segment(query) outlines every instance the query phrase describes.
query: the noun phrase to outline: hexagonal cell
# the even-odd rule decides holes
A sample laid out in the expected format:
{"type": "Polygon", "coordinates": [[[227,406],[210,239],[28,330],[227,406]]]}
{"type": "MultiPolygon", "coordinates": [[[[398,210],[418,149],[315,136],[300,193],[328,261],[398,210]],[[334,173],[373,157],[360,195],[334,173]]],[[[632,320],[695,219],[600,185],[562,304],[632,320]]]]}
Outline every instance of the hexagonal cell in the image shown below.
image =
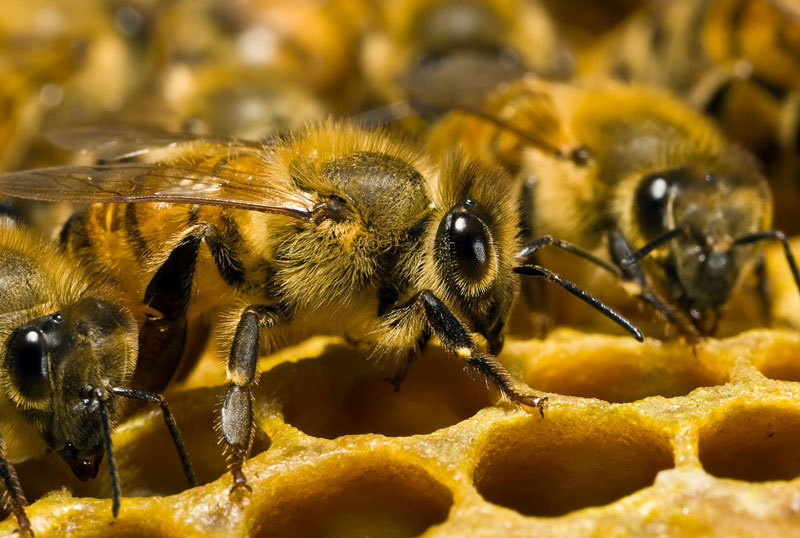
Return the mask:
{"type": "Polygon", "coordinates": [[[776,480],[790,480],[800,476],[800,411],[794,408],[771,405],[759,405],[749,408],[743,407],[731,410],[724,417],[701,428],[699,438],[699,458],[704,469],[713,476],[757,482],[776,480]]]}
{"type": "Polygon", "coordinates": [[[430,527],[446,520],[453,502],[452,493],[425,470],[415,465],[389,458],[380,454],[352,454],[327,458],[306,469],[295,469],[284,477],[276,476],[273,492],[266,498],[257,502],[256,511],[258,518],[253,527],[255,536],[262,537],[376,536],[385,537],[402,537],[419,535],[430,527]]]}
{"type": "Polygon", "coordinates": [[[489,501],[533,516],[559,516],[578,509],[608,504],[651,485],[659,471],[674,467],[673,454],[667,438],[645,427],[638,421],[612,414],[581,409],[581,414],[567,414],[560,410],[547,411],[543,420],[535,418],[510,426],[496,428],[486,438],[473,478],[477,490],[489,501]]]}
{"type": "Polygon", "coordinates": [[[757,369],[766,377],[779,380],[796,382],[800,381],[800,363],[797,359],[800,350],[796,334],[773,333],[766,333],[760,345],[753,351],[753,362],[757,369]]]}
{"type": "Polygon", "coordinates": [[[329,439],[350,434],[376,433],[391,436],[404,436],[428,433],[457,423],[472,416],[484,407],[492,405],[497,398],[480,376],[469,371],[463,361],[447,354],[439,348],[431,348],[413,363],[405,379],[397,392],[387,380],[395,374],[389,365],[378,365],[363,353],[347,346],[336,345],[328,347],[320,357],[280,365],[264,375],[265,393],[275,392],[282,404],[285,421],[310,435],[329,439]]]}
{"type": "Polygon", "coordinates": [[[524,380],[535,389],[572,396],[591,397],[617,403],[632,402],[651,396],[675,397],[687,394],[697,388],[724,384],[728,379],[724,368],[705,360],[707,356],[700,347],[696,352],[686,345],[651,341],[642,344],[622,338],[597,335],[580,339],[568,339],[562,336],[542,341],[517,342],[508,345],[507,353],[501,356],[519,364],[524,373],[524,380]]]}

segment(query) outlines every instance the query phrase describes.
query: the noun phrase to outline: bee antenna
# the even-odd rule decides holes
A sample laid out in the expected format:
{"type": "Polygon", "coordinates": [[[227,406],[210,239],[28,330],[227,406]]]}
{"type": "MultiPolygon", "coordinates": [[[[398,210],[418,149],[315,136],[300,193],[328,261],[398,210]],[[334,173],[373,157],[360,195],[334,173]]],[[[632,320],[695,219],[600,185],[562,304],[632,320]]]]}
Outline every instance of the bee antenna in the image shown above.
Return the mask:
{"type": "Polygon", "coordinates": [[[197,487],[197,482],[188,453],[186,449],[179,429],[165,399],[161,394],[153,393],[141,390],[117,387],[114,387],[110,389],[113,394],[126,398],[140,400],[158,404],[161,408],[165,422],[169,431],[181,462],[185,474],[190,487],[197,487]]]}
{"type": "Polygon", "coordinates": [[[637,341],[642,342],[644,339],[642,332],[630,321],[607,305],[575,284],[538,265],[522,265],[513,269],[514,273],[530,276],[534,276],[543,277],[550,281],[559,285],[600,312],[623,328],[633,336],[637,341]]]}
{"type": "Polygon", "coordinates": [[[559,159],[568,159],[580,166],[586,165],[591,158],[587,149],[580,146],[566,153],[533,133],[515,126],[506,120],[485,112],[474,106],[465,103],[449,102],[425,94],[424,98],[419,96],[409,101],[403,101],[397,102],[365,112],[358,116],[356,122],[366,126],[374,126],[403,119],[415,112],[414,101],[428,106],[446,111],[460,111],[478,117],[512,133],[528,143],[541,149],[559,159]]]}
{"type": "Polygon", "coordinates": [[[685,226],[679,226],[668,231],[649,242],[637,251],[632,253],[621,260],[620,264],[623,268],[632,265],[640,260],[662,245],[680,234],[685,232],[685,226]]]}
{"type": "Polygon", "coordinates": [[[767,230],[741,236],[735,239],[733,243],[734,246],[749,244],[765,239],[776,239],[780,241],[783,247],[784,253],[798,291],[800,291],[800,272],[785,235],[782,231],[776,230],[767,230]]]}
{"type": "Polygon", "coordinates": [[[103,440],[105,451],[106,450],[113,495],[112,508],[113,515],[116,519],[119,513],[121,501],[121,490],[115,456],[113,450],[111,434],[111,428],[106,399],[103,390],[94,386],[91,390],[92,397],[98,401],[101,420],[101,424],[103,432],[103,440]]]}
{"type": "MultiPolygon", "coordinates": [[[[484,112],[477,108],[464,104],[455,104],[448,107],[452,109],[457,110],[476,116],[512,133],[529,143],[549,153],[559,159],[569,159],[579,165],[585,165],[589,159],[588,151],[582,147],[567,153],[549,143],[543,139],[528,131],[517,127],[501,118],[484,112]]],[[[431,104],[438,106],[434,103],[431,104]]]]}

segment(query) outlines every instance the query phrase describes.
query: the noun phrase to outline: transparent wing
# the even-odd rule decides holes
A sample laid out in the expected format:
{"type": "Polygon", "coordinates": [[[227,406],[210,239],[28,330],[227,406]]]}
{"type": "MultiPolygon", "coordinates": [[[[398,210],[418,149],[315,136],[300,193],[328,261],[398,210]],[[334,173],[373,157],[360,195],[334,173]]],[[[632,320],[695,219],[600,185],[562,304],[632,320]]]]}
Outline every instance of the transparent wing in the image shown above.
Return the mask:
{"type": "Polygon", "coordinates": [[[71,126],[50,130],[46,136],[47,140],[55,146],[72,151],[89,151],[96,159],[109,160],[123,160],[144,155],[154,150],[166,149],[192,142],[201,142],[206,145],[234,146],[252,149],[260,149],[269,145],[269,141],[262,142],[197,135],[191,133],[171,132],[141,128],[113,126],[89,125],[85,126],[71,126]]]}
{"type": "Polygon", "coordinates": [[[285,182],[276,181],[268,176],[238,170],[226,165],[210,167],[139,163],[123,163],[107,165],[51,167],[0,174],[0,195],[46,201],[62,201],[76,203],[96,203],[164,202],[214,205],[283,214],[304,219],[311,217],[315,204],[314,195],[302,191],[285,182]]]}

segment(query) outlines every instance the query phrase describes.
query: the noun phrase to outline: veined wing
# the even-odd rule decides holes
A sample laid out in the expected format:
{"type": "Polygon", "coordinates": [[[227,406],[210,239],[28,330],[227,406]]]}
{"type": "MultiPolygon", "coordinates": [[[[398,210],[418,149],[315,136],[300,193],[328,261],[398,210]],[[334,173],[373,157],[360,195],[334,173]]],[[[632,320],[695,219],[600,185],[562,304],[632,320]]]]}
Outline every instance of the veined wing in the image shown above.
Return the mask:
{"type": "Polygon", "coordinates": [[[126,163],[94,166],[66,166],[34,169],[0,174],[0,195],[44,201],[62,201],[76,203],[112,203],[157,202],[212,205],[282,214],[302,219],[310,219],[317,202],[313,195],[295,188],[291,183],[264,175],[236,169],[226,164],[207,167],[188,164],[126,163]]]}
{"type": "Polygon", "coordinates": [[[182,132],[171,132],[152,129],[114,126],[89,125],[64,127],[52,130],[47,133],[46,137],[49,142],[60,148],[72,151],[88,151],[96,158],[103,160],[122,160],[141,156],[157,150],[168,149],[193,142],[224,147],[234,146],[257,150],[269,145],[269,141],[260,142],[237,139],[205,136],[182,132]]]}

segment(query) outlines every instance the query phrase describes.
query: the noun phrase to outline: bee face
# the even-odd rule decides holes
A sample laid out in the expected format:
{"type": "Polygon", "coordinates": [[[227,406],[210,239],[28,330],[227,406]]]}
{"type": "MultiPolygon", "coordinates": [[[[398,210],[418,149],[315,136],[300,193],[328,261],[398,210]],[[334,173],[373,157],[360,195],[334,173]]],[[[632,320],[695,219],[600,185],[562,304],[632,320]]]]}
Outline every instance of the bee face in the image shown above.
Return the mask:
{"type": "Polygon", "coordinates": [[[744,267],[755,254],[752,245],[734,245],[736,239],[763,229],[764,214],[759,204],[753,201],[764,199],[751,189],[741,188],[731,172],[723,174],[684,167],[679,167],[647,175],[641,182],[636,193],[636,213],[641,233],[651,240],[677,227],[684,231],[668,243],[664,261],[666,283],[673,295],[690,308],[699,311],[719,308],[727,302],[737,283],[744,267]]]}
{"type": "MultiPolygon", "coordinates": [[[[101,418],[97,401],[88,398],[86,388],[90,386],[102,386],[105,381],[113,385],[125,383],[130,376],[132,361],[136,361],[136,345],[132,335],[133,320],[117,306],[99,299],[85,298],[54,313],[29,321],[18,327],[10,334],[5,347],[4,366],[7,370],[9,382],[13,388],[12,398],[21,412],[35,424],[46,441],[70,466],[77,477],[86,480],[95,476],[102,457],[101,418]]],[[[119,399],[110,399],[107,404],[109,414],[113,421],[120,415],[122,408],[119,399]]]]}

